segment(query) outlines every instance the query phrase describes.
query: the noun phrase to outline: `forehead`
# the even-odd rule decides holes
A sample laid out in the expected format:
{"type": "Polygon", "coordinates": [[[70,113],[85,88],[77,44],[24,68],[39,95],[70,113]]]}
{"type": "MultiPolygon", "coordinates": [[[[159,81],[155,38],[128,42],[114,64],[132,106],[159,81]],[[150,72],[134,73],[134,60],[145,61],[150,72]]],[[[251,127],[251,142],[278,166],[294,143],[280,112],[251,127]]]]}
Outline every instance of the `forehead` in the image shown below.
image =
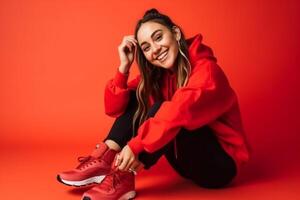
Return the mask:
{"type": "Polygon", "coordinates": [[[137,35],[137,39],[139,42],[141,44],[146,41],[150,40],[151,38],[152,33],[159,29],[163,31],[167,31],[168,29],[164,26],[158,23],[154,22],[145,22],[147,23],[143,23],[139,29],[137,35]]]}

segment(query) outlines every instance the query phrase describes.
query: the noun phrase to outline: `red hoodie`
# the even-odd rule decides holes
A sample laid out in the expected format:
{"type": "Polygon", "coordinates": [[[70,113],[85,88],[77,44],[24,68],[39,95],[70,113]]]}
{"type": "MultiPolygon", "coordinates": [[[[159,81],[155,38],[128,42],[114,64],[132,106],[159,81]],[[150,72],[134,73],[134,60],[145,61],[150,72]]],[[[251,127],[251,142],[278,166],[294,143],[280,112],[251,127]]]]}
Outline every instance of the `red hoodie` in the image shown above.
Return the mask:
{"type": "MultiPolygon", "coordinates": [[[[166,68],[163,78],[162,90],[165,100],[154,116],[147,119],[138,129],[137,136],[132,139],[127,143],[136,156],[143,150],[151,153],[161,148],[173,139],[182,127],[188,130],[196,129],[207,124],[213,130],[223,148],[235,161],[239,172],[242,165],[248,161],[249,157],[249,147],[244,132],[237,97],[234,91],[231,87],[222,69],[217,65],[216,60],[211,49],[202,43],[202,35],[198,34],[193,37],[186,40],[188,45],[189,56],[192,69],[189,79],[188,84],[184,87],[176,89],[176,74],[166,68]]],[[[115,77],[107,82],[104,96],[105,112],[107,115],[115,118],[121,115],[125,110],[129,100],[129,92],[136,89],[140,80],[140,75],[136,76],[134,79],[127,83],[129,74],[123,74],[117,69],[115,77]]],[[[152,106],[154,102],[152,95],[149,99],[152,106]]]]}

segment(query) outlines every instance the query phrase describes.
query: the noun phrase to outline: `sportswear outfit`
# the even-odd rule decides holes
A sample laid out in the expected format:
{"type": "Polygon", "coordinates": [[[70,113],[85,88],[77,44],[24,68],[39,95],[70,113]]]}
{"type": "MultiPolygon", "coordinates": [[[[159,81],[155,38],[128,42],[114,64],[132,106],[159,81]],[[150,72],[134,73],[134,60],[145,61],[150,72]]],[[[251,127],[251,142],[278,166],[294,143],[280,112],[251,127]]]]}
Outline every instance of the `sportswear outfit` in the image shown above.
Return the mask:
{"type": "MultiPolygon", "coordinates": [[[[197,131],[197,129],[205,128],[212,132],[223,149],[234,161],[238,175],[242,167],[249,160],[250,148],[244,132],[237,96],[222,69],[218,66],[217,61],[211,49],[202,43],[202,35],[198,34],[193,37],[186,40],[188,45],[189,58],[192,68],[188,83],[185,87],[176,89],[176,74],[166,68],[161,83],[161,88],[164,99],[154,116],[147,119],[137,130],[137,135],[129,140],[127,143],[136,156],[143,152],[153,153],[158,151],[171,142],[174,146],[175,154],[180,155],[184,153],[186,146],[175,145],[180,141],[176,136],[185,135],[180,132],[191,132],[190,137],[194,136],[195,132],[199,132],[195,135],[201,135],[203,130],[197,131]]],[[[117,118],[123,115],[129,103],[131,92],[136,90],[140,80],[140,75],[137,75],[134,79],[127,83],[129,74],[123,74],[117,69],[114,78],[109,80],[106,85],[104,99],[105,113],[112,117],[117,118]]],[[[191,160],[190,162],[197,160],[197,156],[201,147],[197,140],[190,139],[188,146],[192,146],[196,143],[193,155],[187,155],[191,160]]],[[[156,102],[154,97],[150,94],[149,101],[152,107],[156,102]]],[[[122,132],[119,137],[126,133],[122,132]]],[[[121,126],[119,130],[124,130],[121,126]]],[[[134,134],[131,131],[130,135],[134,134]]]]}
{"type": "MultiPolygon", "coordinates": [[[[110,131],[104,141],[108,139],[115,141],[122,149],[127,143],[136,156],[144,165],[146,170],[153,166],[164,154],[172,167],[182,176],[203,187],[210,188],[219,188],[230,184],[238,175],[250,156],[250,148],[244,132],[237,96],[221,68],[219,67],[211,49],[202,43],[202,35],[198,34],[186,40],[188,45],[189,59],[191,66],[191,73],[187,85],[181,88],[176,89],[176,74],[167,69],[162,69],[163,73],[159,80],[163,99],[157,100],[153,95],[149,95],[150,108],[147,114],[147,119],[138,127],[132,127],[133,116],[137,108],[136,90],[140,80],[140,74],[128,82],[129,73],[123,75],[117,67],[115,76],[106,83],[104,97],[105,113],[116,119],[110,131]]],[[[83,200],[98,199],[110,200],[115,199],[127,199],[135,197],[135,187],[134,176],[132,172],[122,172],[114,169],[113,161],[117,152],[110,150],[103,141],[90,155],[79,159],[81,163],[76,169],[59,173],[57,179],[67,185],[81,186],[92,183],[101,183],[84,193],[83,200]]]]}

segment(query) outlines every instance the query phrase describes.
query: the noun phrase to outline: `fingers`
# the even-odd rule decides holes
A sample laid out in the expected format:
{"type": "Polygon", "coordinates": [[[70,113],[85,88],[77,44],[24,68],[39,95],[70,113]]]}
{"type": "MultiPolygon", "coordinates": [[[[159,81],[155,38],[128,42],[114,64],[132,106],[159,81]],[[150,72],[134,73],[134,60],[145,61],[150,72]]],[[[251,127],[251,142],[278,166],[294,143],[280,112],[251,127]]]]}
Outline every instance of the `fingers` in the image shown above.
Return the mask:
{"type": "Polygon", "coordinates": [[[134,158],[129,158],[128,161],[127,165],[125,166],[124,171],[128,171],[130,167],[131,167],[133,162],[134,162],[134,158]]]}
{"type": "Polygon", "coordinates": [[[135,43],[139,43],[138,42],[134,37],[134,35],[128,35],[130,36],[125,36],[124,39],[126,39],[130,40],[135,43]]]}
{"type": "Polygon", "coordinates": [[[133,44],[136,48],[138,43],[136,39],[132,38],[128,38],[129,42],[130,40],[132,45],[133,44]]]}
{"type": "Polygon", "coordinates": [[[133,45],[131,41],[125,40],[127,41],[122,42],[122,43],[119,47],[120,50],[126,52],[126,47],[130,53],[131,52],[133,51],[133,45]]]}
{"type": "Polygon", "coordinates": [[[135,171],[136,173],[143,169],[144,168],[144,164],[138,160],[135,160],[131,166],[130,165],[129,171],[131,169],[135,171]]]}
{"type": "Polygon", "coordinates": [[[133,50],[133,46],[132,42],[126,41],[126,45],[128,48],[131,53],[133,50]]]}
{"type": "Polygon", "coordinates": [[[120,158],[120,164],[118,168],[119,170],[124,171],[128,171],[131,166],[132,168],[132,165],[135,159],[131,157],[126,156],[126,158],[124,155],[124,158],[120,158]]]}
{"type": "Polygon", "coordinates": [[[128,40],[124,42],[127,44],[125,44],[127,48],[128,48],[130,52],[133,52],[134,49],[135,51],[136,45],[134,42],[128,40]]]}
{"type": "Polygon", "coordinates": [[[127,158],[123,158],[118,168],[119,170],[124,171],[125,171],[125,170],[127,167],[129,163],[129,159],[127,158]]]}
{"type": "Polygon", "coordinates": [[[128,169],[129,172],[133,172],[135,176],[136,175],[137,175],[138,172],[143,168],[143,164],[138,160],[134,160],[130,167],[128,169]]]}
{"type": "Polygon", "coordinates": [[[116,157],[115,161],[114,166],[119,166],[121,158],[119,154],[117,154],[116,157]]]}
{"type": "Polygon", "coordinates": [[[140,164],[137,160],[134,160],[130,167],[128,168],[131,169],[132,169],[136,171],[136,170],[140,164]]]}
{"type": "Polygon", "coordinates": [[[117,161],[116,165],[119,165],[118,169],[123,171],[127,171],[131,166],[134,161],[135,161],[135,157],[130,148],[126,145],[122,150],[118,157],[117,156],[117,161]]]}
{"type": "Polygon", "coordinates": [[[133,46],[136,47],[137,47],[137,43],[138,43],[136,39],[135,40],[134,36],[125,36],[123,39],[122,43],[132,52],[133,50],[133,46]]]}

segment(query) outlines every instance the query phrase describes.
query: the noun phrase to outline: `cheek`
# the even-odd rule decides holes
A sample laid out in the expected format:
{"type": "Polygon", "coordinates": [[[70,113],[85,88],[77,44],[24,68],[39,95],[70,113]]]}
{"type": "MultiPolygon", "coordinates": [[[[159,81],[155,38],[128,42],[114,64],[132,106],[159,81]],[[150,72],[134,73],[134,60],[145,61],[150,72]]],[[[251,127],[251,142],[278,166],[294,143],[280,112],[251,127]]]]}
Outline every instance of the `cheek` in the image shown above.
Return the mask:
{"type": "Polygon", "coordinates": [[[156,61],[152,59],[151,55],[146,53],[145,55],[144,53],[144,55],[148,62],[149,61],[151,63],[155,62],[156,61]]]}
{"type": "Polygon", "coordinates": [[[176,46],[172,45],[174,46],[170,47],[169,51],[170,49],[170,54],[172,55],[173,59],[175,59],[177,54],[177,50],[176,46]]]}

